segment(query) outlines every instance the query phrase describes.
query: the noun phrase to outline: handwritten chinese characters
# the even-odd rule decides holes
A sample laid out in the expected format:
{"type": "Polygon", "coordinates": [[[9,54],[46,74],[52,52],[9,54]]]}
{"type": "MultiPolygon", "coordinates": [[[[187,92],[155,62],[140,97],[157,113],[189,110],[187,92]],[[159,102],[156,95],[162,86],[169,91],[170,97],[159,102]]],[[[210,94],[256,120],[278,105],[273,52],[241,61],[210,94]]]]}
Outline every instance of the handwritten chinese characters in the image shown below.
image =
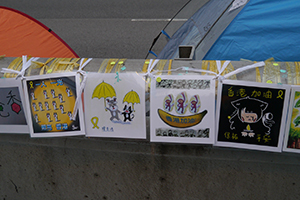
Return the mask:
{"type": "Polygon", "coordinates": [[[288,94],[285,87],[278,86],[280,87],[273,86],[269,87],[266,85],[259,85],[258,83],[246,84],[230,84],[225,82],[221,86],[219,105],[220,110],[218,111],[219,115],[217,142],[228,142],[236,144],[257,145],[271,147],[276,147],[280,146],[280,135],[282,135],[282,121],[284,109],[286,102],[286,95],[288,94]]]}

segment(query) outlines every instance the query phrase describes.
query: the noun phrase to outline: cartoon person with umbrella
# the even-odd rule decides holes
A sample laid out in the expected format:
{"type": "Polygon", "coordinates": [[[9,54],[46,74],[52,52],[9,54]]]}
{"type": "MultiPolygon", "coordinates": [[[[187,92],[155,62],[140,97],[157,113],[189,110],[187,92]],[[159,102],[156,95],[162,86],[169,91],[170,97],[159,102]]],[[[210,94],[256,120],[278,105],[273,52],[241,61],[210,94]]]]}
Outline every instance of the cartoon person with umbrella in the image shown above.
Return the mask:
{"type": "Polygon", "coordinates": [[[118,110],[117,101],[115,89],[109,84],[103,81],[103,82],[96,86],[94,90],[92,96],[92,100],[93,98],[97,98],[99,99],[104,98],[104,103],[105,111],[109,110],[111,112],[111,116],[110,120],[112,121],[115,119],[118,121],[120,121],[118,114],[120,111],[118,110]],[[107,101],[109,105],[107,108],[106,103],[107,101]]]}
{"type": "Polygon", "coordinates": [[[125,105],[123,109],[122,115],[124,116],[124,122],[128,121],[126,120],[132,121],[133,117],[134,119],[134,114],[131,113],[136,111],[134,109],[134,104],[140,103],[140,99],[138,94],[134,91],[132,90],[126,94],[123,99],[123,103],[127,102],[128,104],[132,104],[132,109],[130,105],[125,105]]]}

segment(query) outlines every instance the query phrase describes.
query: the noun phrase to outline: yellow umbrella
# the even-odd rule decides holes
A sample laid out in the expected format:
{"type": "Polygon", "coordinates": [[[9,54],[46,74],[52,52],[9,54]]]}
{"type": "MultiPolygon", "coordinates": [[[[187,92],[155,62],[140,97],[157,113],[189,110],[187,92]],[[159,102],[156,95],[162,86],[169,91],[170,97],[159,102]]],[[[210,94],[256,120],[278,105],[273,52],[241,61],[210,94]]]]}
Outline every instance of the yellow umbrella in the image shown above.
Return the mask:
{"type": "Polygon", "coordinates": [[[92,97],[93,98],[97,98],[99,99],[104,98],[105,108],[106,106],[106,99],[107,97],[111,97],[111,98],[115,96],[116,96],[116,94],[115,90],[110,84],[106,83],[103,80],[103,82],[96,86],[93,92],[92,97]]]}
{"type": "Polygon", "coordinates": [[[123,99],[123,104],[124,102],[131,103],[132,103],[133,111],[134,109],[134,103],[140,103],[140,100],[139,95],[134,91],[132,90],[126,94],[123,99]]]}

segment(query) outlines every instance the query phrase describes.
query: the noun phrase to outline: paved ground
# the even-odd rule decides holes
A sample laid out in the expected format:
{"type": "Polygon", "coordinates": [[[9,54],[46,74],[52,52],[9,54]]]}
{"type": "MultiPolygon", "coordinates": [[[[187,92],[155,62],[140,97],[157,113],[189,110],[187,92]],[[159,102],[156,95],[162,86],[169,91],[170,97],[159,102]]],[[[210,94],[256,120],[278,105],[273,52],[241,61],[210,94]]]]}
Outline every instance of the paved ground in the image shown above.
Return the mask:
{"type": "Polygon", "coordinates": [[[186,1],[176,0],[169,1],[153,0],[149,1],[129,0],[124,1],[118,0],[112,0],[108,1],[102,0],[71,0],[56,0],[46,1],[32,0],[28,1],[12,0],[0,2],[0,6],[5,6],[19,10],[35,18],[50,28],[57,34],[81,57],[106,58],[110,58],[114,57],[121,58],[129,58],[136,59],[145,58],[149,48],[153,40],[167,22],[165,19],[169,19],[184,5],[186,1]],[[132,19],[143,19],[138,21],[132,19]],[[153,21],[148,19],[158,19],[153,21]]]}

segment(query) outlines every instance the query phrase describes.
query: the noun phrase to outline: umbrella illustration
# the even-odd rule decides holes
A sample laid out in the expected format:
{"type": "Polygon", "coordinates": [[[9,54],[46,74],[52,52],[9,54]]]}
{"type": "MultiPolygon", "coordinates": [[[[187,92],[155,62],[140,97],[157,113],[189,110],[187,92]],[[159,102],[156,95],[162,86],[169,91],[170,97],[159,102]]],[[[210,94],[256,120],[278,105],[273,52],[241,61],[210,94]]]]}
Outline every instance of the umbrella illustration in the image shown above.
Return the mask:
{"type": "Polygon", "coordinates": [[[104,98],[104,103],[106,108],[106,99],[107,97],[111,97],[111,98],[115,96],[116,96],[116,94],[115,90],[110,84],[106,83],[103,80],[103,82],[96,86],[94,90],[92,96],[92,100],[93,98],[97,98],[99,99],[104,98]]]}
{"type": "Polygon", "coordinates": [[[134,111],[134,104],[136,103],[140,103],[140,100],[139,95],[134,91],[132,90],[129,92],[124,96],[123,103],[125,102],[130,103],[132,103],[132,107],[134,111]]]}

